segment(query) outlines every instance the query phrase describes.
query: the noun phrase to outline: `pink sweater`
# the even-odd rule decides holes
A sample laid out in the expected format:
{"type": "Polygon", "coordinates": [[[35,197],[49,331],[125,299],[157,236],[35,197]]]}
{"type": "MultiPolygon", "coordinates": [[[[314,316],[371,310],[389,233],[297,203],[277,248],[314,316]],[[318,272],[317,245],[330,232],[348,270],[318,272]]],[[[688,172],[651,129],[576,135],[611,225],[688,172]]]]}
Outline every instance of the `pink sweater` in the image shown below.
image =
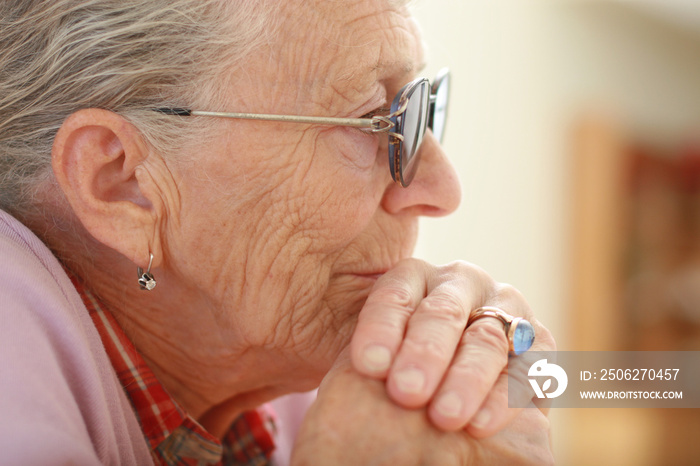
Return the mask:
{"type": "Polygon", "coordinates": [[[26,227],[4,212],[0,211],[0,463],[4,465],[79,465],[110,464],[137,465],[152,464],[150,453],[132,408],[118,381],[98,334],[81,299],[57,260],[46,246],[26,227]]]}
{"type": "MultiPolygon", "coordinates": [[[[145,465],[153,462],[144,437],[132,408],[118,380],[87,310],[61,265],[40,239],[14,218],[0,210],[0,464],[28,466],[39,465],[145,465]]],[[[281,432],[273,459],[277,465],[287,465],[293,441],[306,409],[315,398],[315,392],[287,396],[273,402],[281,432]]]]}

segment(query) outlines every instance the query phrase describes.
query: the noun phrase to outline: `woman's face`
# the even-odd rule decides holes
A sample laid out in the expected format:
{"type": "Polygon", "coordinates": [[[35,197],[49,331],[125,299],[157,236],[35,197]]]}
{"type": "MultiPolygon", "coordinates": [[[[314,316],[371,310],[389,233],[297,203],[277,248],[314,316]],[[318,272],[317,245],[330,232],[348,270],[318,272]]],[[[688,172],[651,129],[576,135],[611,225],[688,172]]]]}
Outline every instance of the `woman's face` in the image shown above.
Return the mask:
{"type": "MultiPolygon", "coordinates": [[[[291,370],[302,362],[315,377],[324,373],[341,348],[348,343],[357,315],[377,276],[413,252],[419,215],[441,216],[454,210],[459,202],[459,187],[456,176],[434,138],[427,133],[417,177],[409,188],[402,188],[391,180],[387,152],[387,136],[368,134],[352,128],[237,120],[211,119],[215,137],[202,141],[198,152],[188,161],[170,165],[176,184],[166,202],[170,209],[163,230],[165,266],[170,276],[176,277],[196,292],[204,306],[196,312],[211,314],[217,334],[206,337],[232,349],[255,348],[285,356],[279,362],[291,370]]],[[[357,118],[389,105],[400,88],[416,76],[424,60],[418,29],[406,10],[387,0],[280,2],[278,17],[279,30],[271,43],[259,50],[241,66],[231,70],[230,79],[220,82],[222,99],[206,110],[357,118]]]]}

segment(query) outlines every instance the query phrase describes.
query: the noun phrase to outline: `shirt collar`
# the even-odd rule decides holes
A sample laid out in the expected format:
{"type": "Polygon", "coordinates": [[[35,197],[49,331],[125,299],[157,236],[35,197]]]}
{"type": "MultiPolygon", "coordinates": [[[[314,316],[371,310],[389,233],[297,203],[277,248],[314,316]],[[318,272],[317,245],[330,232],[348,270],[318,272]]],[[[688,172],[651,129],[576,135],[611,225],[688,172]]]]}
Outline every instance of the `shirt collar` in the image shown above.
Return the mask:
{"type": "Polygon", "coordinates": [[[274,438],[276,431],[274,416],[269,405],[241,414],[233,423],[221,441],[210,434],[177,403],[165,390],[119,325],[115,318],[95,296],[81,284],[79,279],[68,273],[82,299],[95,325],[119,380],[131,403],[146,440],[157,463],[164,464],[190,464],[190,460],[198,464],[220,464],[223,460],[226,464],[267,465],[275,447],[274,438]]]}

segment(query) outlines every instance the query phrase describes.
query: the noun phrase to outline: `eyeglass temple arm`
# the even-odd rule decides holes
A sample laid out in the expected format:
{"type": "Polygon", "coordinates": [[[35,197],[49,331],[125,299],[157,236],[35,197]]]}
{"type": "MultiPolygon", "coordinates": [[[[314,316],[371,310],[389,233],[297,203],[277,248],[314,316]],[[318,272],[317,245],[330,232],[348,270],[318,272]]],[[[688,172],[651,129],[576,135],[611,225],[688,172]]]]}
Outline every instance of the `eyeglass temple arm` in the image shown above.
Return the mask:
{"type": "Polygon", "coordinates": [[[240,113],[214,112],[193,110],[185,108],[155,108],[154,110],[168,115],[185,116],[204,116],[224,118],[256,120],[300,123],[307,124],[348,126],[368,130],[372,132],[388,132],[394,127],[394,123],[387,117],[383,116],[375,116],[371,118],[340,118],[286,115],[264,114],[240,113]]]}

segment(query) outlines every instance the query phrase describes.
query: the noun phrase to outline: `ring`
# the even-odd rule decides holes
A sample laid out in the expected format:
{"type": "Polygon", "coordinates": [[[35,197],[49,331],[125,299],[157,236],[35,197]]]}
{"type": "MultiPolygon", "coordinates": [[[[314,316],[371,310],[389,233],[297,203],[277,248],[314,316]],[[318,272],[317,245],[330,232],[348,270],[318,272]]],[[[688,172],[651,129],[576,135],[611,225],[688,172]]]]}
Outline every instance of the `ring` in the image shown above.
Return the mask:
{"type": "Polygon", "coordinates": [[[535,333],[534,328],[529,321],[521,317],[516,317],[509,314],[499,308],[491,306],[485,306],[477,309],[472,313],[467,323],[467,327],[477,320],[484,317],[490,317],[498,319],[504,324],[504,329],[509,345],[509,351],[515,355],[519,355],[527,351],[532,345],[535,339],[535,333]]]}

